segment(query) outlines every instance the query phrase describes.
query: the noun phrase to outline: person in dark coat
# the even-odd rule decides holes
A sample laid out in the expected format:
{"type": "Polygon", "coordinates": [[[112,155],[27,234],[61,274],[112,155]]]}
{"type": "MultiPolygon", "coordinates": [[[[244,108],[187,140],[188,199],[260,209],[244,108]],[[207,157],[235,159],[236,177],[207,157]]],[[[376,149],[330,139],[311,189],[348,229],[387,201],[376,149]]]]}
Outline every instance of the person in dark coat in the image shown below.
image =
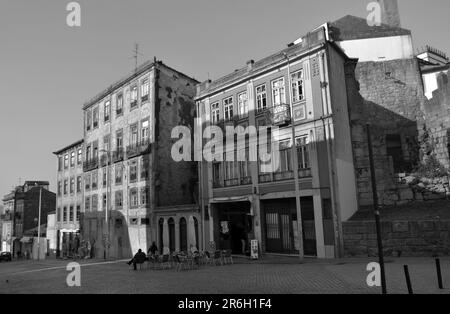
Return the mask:
{"type": "Polygon", "coordinates": [[[155,253],[159,250],[158,249],[155,242],[153,242],[147,253],[148,255],[152,255],[153,256],[157,254],[155,253]]]}
{"type": "Polygon", "coordinates": [[[137,264],[141,264],[145,262],[147,258],[145,253],[140,249],[139,249],[137,253],[135,255],[127,264],[129,265],[133,264],[134,271],[135,270],[137,270],[137,264]]]}

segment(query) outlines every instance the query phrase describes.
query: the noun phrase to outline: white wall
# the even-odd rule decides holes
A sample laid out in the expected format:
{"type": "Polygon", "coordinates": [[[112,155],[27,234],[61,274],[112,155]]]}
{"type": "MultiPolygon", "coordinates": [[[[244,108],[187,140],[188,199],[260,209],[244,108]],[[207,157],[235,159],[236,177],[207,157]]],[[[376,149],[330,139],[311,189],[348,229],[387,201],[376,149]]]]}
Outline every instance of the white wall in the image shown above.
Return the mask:
{"type": "Polygon", "coordinates": [[[375,38],[352,40],[340,42],[338,43],[348,56],[352,58],[358,58],[359,62],[376,61],[385,61],[401,59],[409,59],[414,57],[412,39],[410,35],[405,35],[403,36],[399,36],[375,38]]]}
{"type": "Polygon", "coordinates": [[[425,96],[430,100],[433,96],[432,92],[438,89],[438,85],[437,78],[440,73],[447,73],[450,71],[441,71],[443,72],[438,72],[430,73],[422,75],[423,79],[425,96]]]}

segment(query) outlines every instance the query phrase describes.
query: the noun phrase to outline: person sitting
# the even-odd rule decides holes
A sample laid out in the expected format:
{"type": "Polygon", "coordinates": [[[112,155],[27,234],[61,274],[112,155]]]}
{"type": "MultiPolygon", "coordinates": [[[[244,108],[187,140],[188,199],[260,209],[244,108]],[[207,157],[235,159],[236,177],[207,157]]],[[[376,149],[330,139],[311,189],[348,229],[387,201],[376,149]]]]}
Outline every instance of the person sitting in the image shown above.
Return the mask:
{"type": "Polygon", "coordinates": [[[129,265],[133,264],[134,271],[135,270],[137,270],[137,264],[143,264],[147,259],[146,255],[140,248],[137,253],[134,256],[127,264],[129,265]]]}

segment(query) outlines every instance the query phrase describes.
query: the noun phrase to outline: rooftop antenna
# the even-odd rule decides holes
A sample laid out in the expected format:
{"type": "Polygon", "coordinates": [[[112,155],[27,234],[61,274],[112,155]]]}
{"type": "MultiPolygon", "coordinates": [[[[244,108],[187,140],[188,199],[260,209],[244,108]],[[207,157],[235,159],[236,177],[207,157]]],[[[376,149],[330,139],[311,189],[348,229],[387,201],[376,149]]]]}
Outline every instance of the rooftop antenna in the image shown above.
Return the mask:
{"type": "Polygon", "coordinates": [[[135,43],[135,46],[132,52],[133,52],[133,54],[132,58],[136,59],[135,60],[135,72],[137,72],[138,64],[138,60],[139,56],[143,56],[139,51],[139,44],[137,43],[135,43]]]}

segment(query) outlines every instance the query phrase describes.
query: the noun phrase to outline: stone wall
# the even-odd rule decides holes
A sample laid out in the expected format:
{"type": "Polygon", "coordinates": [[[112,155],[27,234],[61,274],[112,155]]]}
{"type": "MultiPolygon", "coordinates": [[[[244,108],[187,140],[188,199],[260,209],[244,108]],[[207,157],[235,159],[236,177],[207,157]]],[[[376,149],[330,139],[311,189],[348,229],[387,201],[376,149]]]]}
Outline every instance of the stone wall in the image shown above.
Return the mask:
{"type": "Polygon", "coordinates": [[[402,172],[413,170],[419,159],[419,125],[423,119],[422,109],[424,99],[420,75],[415,59],[384,62],[368,62],[358,63],[355,69],[356,79],[352,79],[347,76],[347,91],[349,95],[349,110],[353,151],[358,193],[358,201],[360,207],[372,205],[372,194],[366,126],[369,122],[372,140],[378,193],[381,205],[393,205],[397,200],[395,194],[408,192],[399,192],[399,187],[395,175],[396,171],[392,157],[388,153],[386,139],[388,135],[399,136],[401,140],[402,160],[402,172]]]}
{"type": "Polygon", "coordinates": [[[433,98],[425,102],[425,129],[427,133],[426,143],[423,144],[428,147],[424,147],[424,155],[433,154],[441,164],[447,168],[450,168],[448,130],[450,130],[450,84],[448,75],[442,73],[438,78],[438,90],[433,92],[433,98]]]}
{"type": "MultiPolygon", "coordinates": [[[[381,227],[384,255],[397,257],[402,256],[429,256],[446,255],[450,254],[450,220],[424,220],[422,221],[391,221],[383,222],[381,227]]],[[[344,253],[346,257],[369,257],[378,256],[376,230],[374,221],[351,221],[343,223],[344,245],[344,253]]]]}

